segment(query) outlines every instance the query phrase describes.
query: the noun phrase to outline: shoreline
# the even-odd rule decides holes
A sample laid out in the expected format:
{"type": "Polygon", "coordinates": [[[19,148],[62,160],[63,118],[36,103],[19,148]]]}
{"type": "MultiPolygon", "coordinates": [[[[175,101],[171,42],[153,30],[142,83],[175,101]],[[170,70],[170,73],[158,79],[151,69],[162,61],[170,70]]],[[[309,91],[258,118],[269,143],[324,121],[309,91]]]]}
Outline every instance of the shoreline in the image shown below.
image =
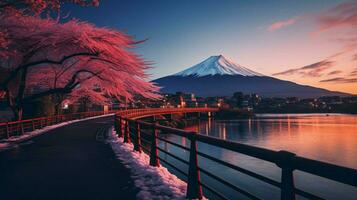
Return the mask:
{"type": "Polygon", "coordinates": [[[357,116],[357,114],[345,113],[255,113],[254,116],[257,117],[263,117],[268,116],[266,117],[273,116],[343,116],[348,115],[353,116],[357,116]]]}

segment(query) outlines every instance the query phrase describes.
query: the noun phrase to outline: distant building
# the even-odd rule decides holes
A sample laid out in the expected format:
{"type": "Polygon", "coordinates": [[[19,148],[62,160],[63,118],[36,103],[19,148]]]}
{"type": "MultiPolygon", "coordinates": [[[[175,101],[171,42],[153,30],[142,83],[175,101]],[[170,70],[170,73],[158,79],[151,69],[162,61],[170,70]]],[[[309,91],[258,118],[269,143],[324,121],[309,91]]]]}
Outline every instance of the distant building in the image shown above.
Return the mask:
{"type": "Polygon", "coordinates": [[[286,103],[289,104],[294,104],[299,102],[299,98],[295,97],[290,97],[286,98],[286,103]]]}
{"type": "MultiPolygon", "coordinates": [[[[199,103],[193,93],[186,93],[178,92],[175,94],[166,94],[165,93],[164,98],[162,101],[162,106],[160,107],[198,107],[199,105],[199,103]]],[[[201,103],[202,105],[202,102],[201,103]]]]}

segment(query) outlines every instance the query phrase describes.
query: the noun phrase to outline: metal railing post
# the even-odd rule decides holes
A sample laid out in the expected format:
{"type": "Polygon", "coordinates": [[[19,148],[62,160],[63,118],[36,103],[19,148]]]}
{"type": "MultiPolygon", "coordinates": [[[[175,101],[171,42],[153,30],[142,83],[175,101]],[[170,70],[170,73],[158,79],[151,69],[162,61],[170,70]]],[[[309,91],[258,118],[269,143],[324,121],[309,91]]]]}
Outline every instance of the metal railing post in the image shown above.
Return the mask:
{"type": "Polygon", "coordinates": [[[294,169],[291,165],[291,161],[295,154],[287,151],[279,151],[280,157],[279,163],[275,163],[281,168],[282,172],[281,179],[281,200],[295,200],[295,191],[293,172],[294,169]]]}
{"type": "Polygon", "coordinates": [[[130,134],[130,127],[129,120],[125,120],[125,126],[124,139],[124,143],[131,143],[130,134]]]}
{"type": "Polygon", "coordinates": [[[135,124],[136,124],[136,135],[134,145],[134,151],[137,151],[141,153],[142,152],[141,145],[141,134],[140,125],[137,121],[135,124]]]}
{"type": "Polygon", "coordinates": [[[119,129],[120,129],[119,133],[120,133],[119,137],[123,137],[124,132],[123,127],[124,127],[123,123],[123,119],[121,116],[119,119],[119,129]]]}
{"type": "Polygon", "coordinates": [[[117,132],[119,137],[123,137],[123,121],[121,116],[119,116],[118,121],[118,132],[117,132]]]}
{"type": "Polygon", "coordinates": [[[120,118],[116,115],[114,115],[114,128],[115,130],[117,135],[119,136],[119,127],[118,129],[119,125],[118,120],[119,122],[118,118],[120,118]]]}
{"type": "Polygon", "coordinates": [[[31,120],[32,126],[32,131],[36,130],[35,129],[35,127],[34,120],[31,120]]]}
{"type": "Polygon", "coordinates": [[[202,187],[200,183],[201,182],[200,177],[200,173],[199,169],[198,164],[197,150],[196,137],[195,138],[196,133],[192,133],[189,135],[190,143],[190,150],[189,165],[188,176],[187,191],[186,198],[191,199],[202,199],[203,197],[202,191],[202,187]]]}
{"type": "Polygon", "coordinates": [[[10,138],[10,135],[9,124],[10,123],[6,122],[6,132],[7,138],[10,138]]]}
{"type": "Polygon", "coordinates": [[[157,140],[158,134],[158,128],[157,130],[155,123],[152,128],[151,146],[150,157],[150,165],[152,166],[159,167],[160,165],[159,156],[158,147],[158,138],[157,140]]]}
{"type": "Polygon", "coordinates": [[[23,135],[24,133],[24,131],[23,122],[20,122],[20,135],[23,135]]]}

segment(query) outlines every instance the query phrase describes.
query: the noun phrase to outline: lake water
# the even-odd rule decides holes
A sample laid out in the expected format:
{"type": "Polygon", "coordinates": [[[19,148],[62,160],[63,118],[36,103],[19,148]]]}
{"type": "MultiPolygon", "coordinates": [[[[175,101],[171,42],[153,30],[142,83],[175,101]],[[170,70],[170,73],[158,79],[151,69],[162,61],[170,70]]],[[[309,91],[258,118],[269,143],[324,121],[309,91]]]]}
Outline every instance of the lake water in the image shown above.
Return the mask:
{"type": "MultiPolygon", "coordinates": [[[[301,156],[352,168],[357,169],[357,115],[315,114],[300,114],[283,115],[261,115],[254,119],[238,120],[201,120],[197,123],[186,127],[185,130],[196,131],[202,134],[251,145],[276,150],[286,150],[301,156]]],[[[261,198],[266,199],[280,199],[280,190],[248,176],[203,158],[199,158],[199,163],[201,167],[248,191],[261,198]]],[[[294,171],[295,187],[312,193],[327,199],[357,199],[357,189],[352,187],[341,184],[298,171],[294,171]]],[[[198,144],[199,150],[210,155],[241,167],[255,172],[280,182],[280,169],[273,164],[227,150],[218,148],[205,144],[198,144]]],[[[213,187],[226,196],[231,199],[245,199],[245,197],[223,186],[219,183],[201,173],[202,181],[213,187]]],[[[188,160],[188,153],[169,144],[161,143],[162,147],[183,158],[188,160]]],[[[189,141],[177,136],[169,135],[167,138],[178,143],[189,146],[189,141]]],[[[185,165],[169,157],[168,155],[162,154],[162,156],[183,170],[188,170],[185,165]]],[[[206,194],[213,199],[217,199],[211,193],[206,194]]],[[[184,179],[182,175],[170,169],[180,177],[184,179]]],[[[299,196],[298,199],[304,199],[299,196]]]]}

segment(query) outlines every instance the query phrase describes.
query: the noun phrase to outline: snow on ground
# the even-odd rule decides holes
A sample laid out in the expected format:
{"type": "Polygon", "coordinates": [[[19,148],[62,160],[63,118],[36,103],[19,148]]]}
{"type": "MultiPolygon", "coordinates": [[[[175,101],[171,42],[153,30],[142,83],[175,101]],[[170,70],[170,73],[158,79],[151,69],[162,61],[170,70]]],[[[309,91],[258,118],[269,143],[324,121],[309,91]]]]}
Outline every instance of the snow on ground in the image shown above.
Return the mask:
{"type": "Polygon", "coordinates": [[[16,143],[24,141],[36,136],[40,135],[54,129],[67,125],[78,122],[87,120],[94,119],[102,117],[114,115],[115,114],[106,114],[108,115],[103,115],[91,117],[83,119],[72,120],[70,121],[64,122],[57,124],[45,127],[44,128],[35,130],[31,132],[27,132],[22,135],[18,136],[13,136],[7,139],[0,140],[0,151],[8,148],[12,148],[12,147],[16,146],[16,143]]]}
{"type": "Polygon", "coordinates": [[[108,140],[117,156],[125,166],[131,169],[131,177],[133,178],[135,185],[139,190],[137,198],[141,200],[170,200],[174,199],[176,200],[185,199],[186,194],[186,190],[187,184],[172,174],[164,167],[154,167],[149,165],[149,161],[150,159],[148,155],[144,153],[140,153],[133,151],[133,145],[131,144],[123,143],[123,138],[119,138],[116,133],[113,127],[109,131],[109,135],[108,140]]]}
{"type": "Polygon", "coordinates": [[[10,147],[10,144],[8,143],[0,143],[0,152],[1,150],[1,149],[5,149],[10,147]]]}

